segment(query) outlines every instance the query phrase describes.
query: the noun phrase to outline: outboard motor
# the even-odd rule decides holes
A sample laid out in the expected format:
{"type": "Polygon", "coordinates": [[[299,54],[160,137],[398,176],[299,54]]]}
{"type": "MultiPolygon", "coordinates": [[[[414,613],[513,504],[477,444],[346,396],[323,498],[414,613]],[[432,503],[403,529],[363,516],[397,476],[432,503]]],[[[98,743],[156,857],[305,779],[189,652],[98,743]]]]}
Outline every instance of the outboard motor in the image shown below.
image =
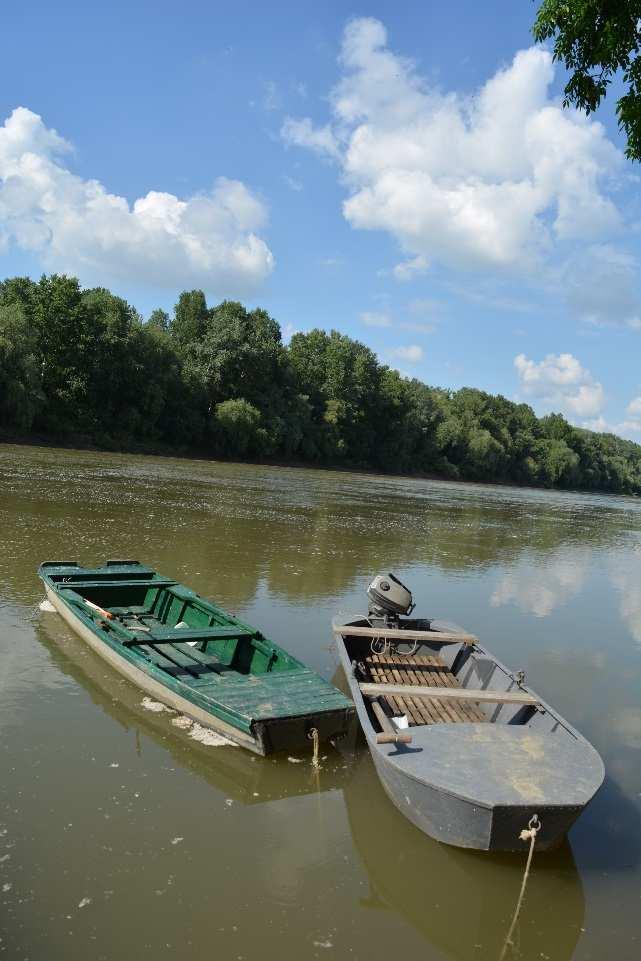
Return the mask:
{"type": "Polygon", "coordinates": [[[370,618],[381,619],[388,626],[398,624],[399,616],[410,614],[415,607],[410,590],[397,578],[390,573],[383,575],[376,575],[367,588],[368,602],[368,611],[370,618]]]}

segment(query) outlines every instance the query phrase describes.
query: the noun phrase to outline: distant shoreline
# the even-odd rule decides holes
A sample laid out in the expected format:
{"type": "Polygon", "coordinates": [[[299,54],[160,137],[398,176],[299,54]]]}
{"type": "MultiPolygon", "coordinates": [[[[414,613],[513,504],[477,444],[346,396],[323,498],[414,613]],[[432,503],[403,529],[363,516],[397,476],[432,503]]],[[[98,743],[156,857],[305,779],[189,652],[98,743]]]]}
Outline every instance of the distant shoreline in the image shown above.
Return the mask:
{"type": "Polygon", "coordinates": [[[396,472],[356,465],[334,464],[320,464],[294,460],[268,459],[243,459],[212,454],[203,450],[184,448],[173,450],[165,446],[141,445],[114,448],[100,447],[88,439],[77,436],[66,438],[52,438],[41,435],[25,435],[13,436],[0,433],[0,445],[96,453],[143,456],[167,459],[201,461],[205,463],[233,464],[299,470],[316,470],[324,472],[432,481],[476,487],[489,487],[514,488],[519,490],[550,491],[558,493],[575,493],[595,495],[637,498],[637,494],[586,488],[561,487],[525,484],[499,479],[475,480],[449,477],[442,474],[418,472],[414,473],[396,472]]]}

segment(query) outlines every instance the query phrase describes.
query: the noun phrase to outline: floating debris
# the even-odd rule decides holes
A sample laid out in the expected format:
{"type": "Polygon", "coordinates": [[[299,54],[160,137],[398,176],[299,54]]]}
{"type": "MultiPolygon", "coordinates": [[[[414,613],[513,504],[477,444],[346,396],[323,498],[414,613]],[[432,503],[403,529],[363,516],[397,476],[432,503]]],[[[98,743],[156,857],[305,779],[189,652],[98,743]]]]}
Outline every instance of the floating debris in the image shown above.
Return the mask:
{"type": "Polygon", "coordinates": [[[88,905],[92,902],[92,899],[88,897],[85,897],[79,902],[78,907],[79,909],[83,908],[88,905]]]}
{"type": "Polygon", "coordinates": [[[38,606],[40,611],[45,612],[54,613],[56,609],[52,603],[46,598],[40,602],[38,606]]]}
{"type": "Polygon", "coordinates": [[[142,699],[141,704],[144,709],[156,713],[161,713],[165,712],[170,713],[174,713],[171,708],[160,702],[154,700],[147,696],[142,699]]]}
{"type": "Polygon", "coordinates": [[[188,736],[208,746],[236,746],[233,742],[210,729],[206,728],[194,721],[188,736]]]}
{"type": "Polygon", "coordinates": [[[184,841],[184,837],[174,837],[171,842],[171,844],[175,846],[183,841],[184,841]]]}
{"type": "Polygon", "coordinates": [[[185,730],[191,727],[194,722],[188,717],[182,715],[171,719],[171,724],[180,729],[185,730]]]}
{"type": "Polygon", "coordinates": [[[296,764],[303,763],[303,759],[297,758],[290,756],[286,759],[291,763],[295,763],[296,764]]]}

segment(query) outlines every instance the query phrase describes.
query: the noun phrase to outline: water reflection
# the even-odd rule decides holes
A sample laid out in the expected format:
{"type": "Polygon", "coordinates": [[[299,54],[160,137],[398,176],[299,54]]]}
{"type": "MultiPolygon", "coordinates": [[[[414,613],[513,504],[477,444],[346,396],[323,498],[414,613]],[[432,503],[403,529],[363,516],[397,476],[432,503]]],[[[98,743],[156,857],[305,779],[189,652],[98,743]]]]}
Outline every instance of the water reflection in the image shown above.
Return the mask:
{"type": "Polygon", "coordinates": [[[515,567],[501,576],[490,598],[490,602],[493,607],[498,607],[513,603],[526,613],[531,613],[538,617],[546,617],[559,606],[565,603],[580,592],[588,571],[590,560],[588,552],[584,549],[576,549],[571,552],[559,553],[546,557],[528,555],[519,559],[515,567]]]}
{"type": "Polygon", "coordinates": [[[95,453],[0,447],[0,520],[7,552],[0,559],[0,579],[19,601],[41,559],[73,553],[88,564],[115,555],[136,557],[178,576],[185,573],[200,587],[240,606],[252,599],[261,583],[290,602],[311,601],[343,594],[359,579],[378,567],[428,567],[439,572],[475,574],[494,567],[504,571],[492,597],[498,606],[514,601],[523,609],[545,616],[565,597],[579,591],[589,550],[613,545],[628,534],[631,521],[638,525],[640,509],[633,499],[595,497],[369,476],[95,453]]]}
{"type": "MultiPolygon", "coordinates": [[[[369,875],[369,891],[361,903],[372,911],[396,911],[423,934],[428,942],[448,957],[468,961],[498,961],[513,912],[523,872],[523,858],[507,856],[484,856],[447,847],[425,837],[400,815],[376,786],[376,775],[368,755],[362,755],[349,784],[344,789],[353,841],[369,875]]],[[[535,862],[515,937],[515,947],[507,949],[506,958],[524,961],[545,958],[567,961],[573,956],[584,922],[585,905],[582,885],[568,842],[558,850],[541,856],[535,862]],[[550,910],[555,904],[563,904],[563,911],[550,910]]]]}
{"type": "Polygon", "coordinates": [[[57,614],[42,613],[35,626],[37,638],[46,648],[53,664],[65,675],[78,682],[89,695],[92,701],[124,730],[135,734],[138,754],[142,751],[141,734],[163,747],[179,765],[205,781],[228,798],[246,805],[258,805],[286,798],[337,790],[346,782],[349,770],[347,760],[328,745],[322,779],[316,776],[311,765],[311,756],[296,758],[297,764],[282,758],[260,758],[234,746],[211,747],[190,738],[187,732],[172,725],[176,712],[145,710],[142,693],[132,684],[118,674],[72,632],[57,614]]]}
{"type": "Polygon", "coordinates": [[[621,616],[638,645],[641,646],[641,546],[635,541],[633,548],[622,556],[614,557],[610,563],[610,579],[619,597],[619,607],[621,616]]]}

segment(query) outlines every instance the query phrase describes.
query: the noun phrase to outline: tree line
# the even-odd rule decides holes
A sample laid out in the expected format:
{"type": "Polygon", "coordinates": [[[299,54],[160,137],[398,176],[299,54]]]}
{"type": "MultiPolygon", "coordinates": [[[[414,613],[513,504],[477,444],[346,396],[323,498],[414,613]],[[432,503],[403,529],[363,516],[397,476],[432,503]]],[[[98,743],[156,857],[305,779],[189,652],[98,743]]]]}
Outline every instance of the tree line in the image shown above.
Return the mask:
{"type": "Polygon", "coordinates": [[[0,431],[5,439],[34,436],[70,443],[89,443],[105,449],[155,450],[244,459],[293,461],[316,465],[360,467],[405,474],[431,474],[453,479],[508,482],[538,486],[641,493],[641,446],[609,434],[599,434],[571,426],[560,413],[537,418],[531,407],[469,387],[454,391],[428,386],[380,363],[371,348],[334,330],[295,334],[285,347],[279,325],[264,309],[247,310],[241,303],[226,301],[209,308],[202,290],[183,291],[171,315],[156,309],[146,321],[126,301],[103,288],[82,289],[76,278],[51,274],[36,281],[21,277],[0,281],[0,431]]]}

